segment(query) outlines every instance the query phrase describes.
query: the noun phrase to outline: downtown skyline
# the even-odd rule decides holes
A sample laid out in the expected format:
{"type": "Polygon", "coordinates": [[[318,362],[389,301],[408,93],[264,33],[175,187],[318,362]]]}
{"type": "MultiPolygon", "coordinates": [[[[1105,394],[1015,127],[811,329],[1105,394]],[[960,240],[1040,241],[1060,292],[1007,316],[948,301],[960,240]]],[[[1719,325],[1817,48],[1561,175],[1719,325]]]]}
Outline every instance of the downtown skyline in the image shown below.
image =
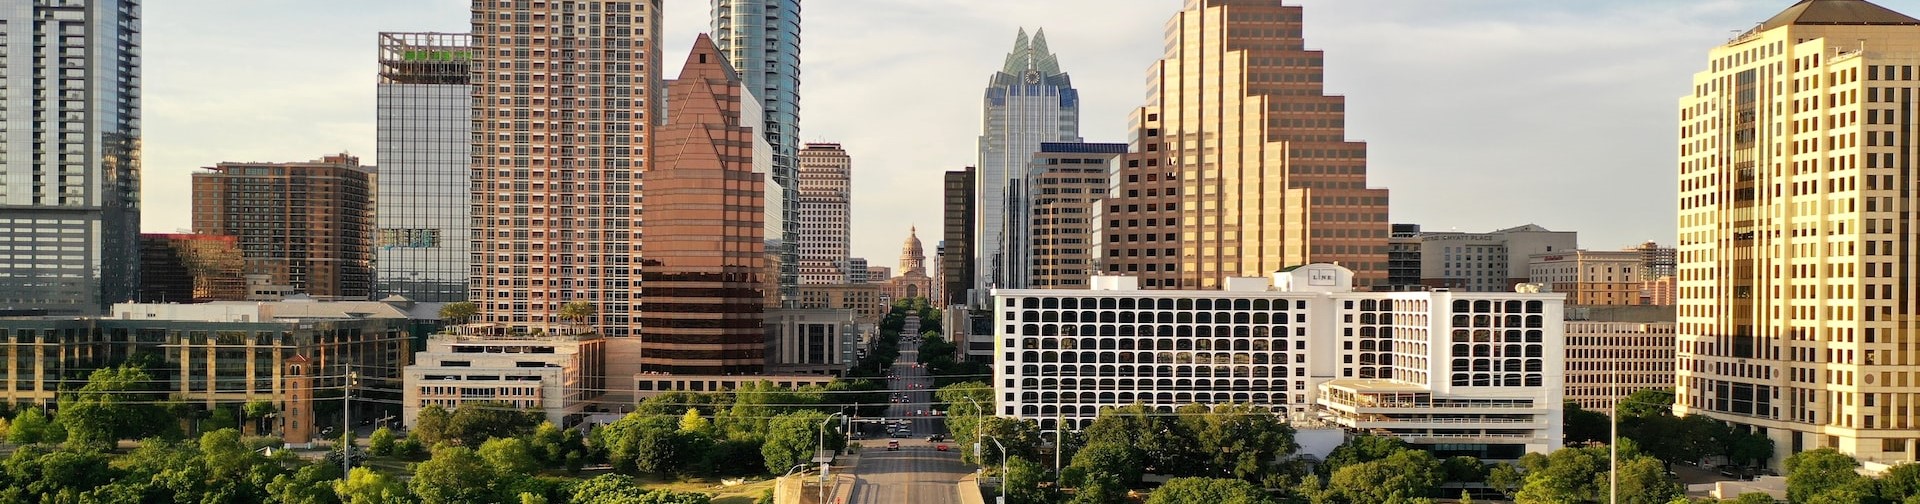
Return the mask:
{"type": "MultiPolygon", "coordinates": [[[[1327,50],[1327,91],[1349,97],[1348,137],[1369,142],[1369,178],[1376,186],[1397,188],[1389,220],[1422,224],[1430,230],[1488,231],[1516,224],[1503,204],[1468,207],[1462,201],[1492,200],[1538,209],[1527,219],[1554,229],[1579,230],[1590,247],[1609,248],[1674,237],[1672,107],[1701,57],[1682,48],[1711,47],[1792,2],[1707,1],[1670,5],[1574,6],[1505,1],[1463,6],[1396,0],[1348,1],[1306,0],[1306,35],[1310,48],[1327,50]]],[[[1125,141],[1127,115],[1145,96],[1145,70],[1159,55],[1161,26],[1179,6],[1175,0],[1065,1],[1030,7],[1009,1],[910,4],[844,0],[808,4],[802,141],[840,142],[866,167],[854,181],[853,255],[887,267],[906,228],[916,225],[935,237],[941,209],[929,203],[943,172],[973,164],[980,121],[978,76],[1001,66],[1007,40],[1021,26],[1046,28],[1052,51],[1069,60],[1082,96],[1082,137],[1091,142],[1125,141]],[[897,124],[921,125],[913,134],[903,134],[897,124]],[[919,30],[937,21],[948,30],[919,30]]],[[[146,6],[143,230],[165,233],[189,227],[188,173],[219,161],[284,161],[344,150],[375,164],[373,46],[378,30],[466,32],[467,2],[309,4],[205,0],[146,6]]],[[[696,34],[709,30],[707,2],[672,0],[665,7],[663,53],[685,52],[696,34]]],[[[1920,0],[1881,1],[1894,10],[1920,9],[1920,0]]]]}

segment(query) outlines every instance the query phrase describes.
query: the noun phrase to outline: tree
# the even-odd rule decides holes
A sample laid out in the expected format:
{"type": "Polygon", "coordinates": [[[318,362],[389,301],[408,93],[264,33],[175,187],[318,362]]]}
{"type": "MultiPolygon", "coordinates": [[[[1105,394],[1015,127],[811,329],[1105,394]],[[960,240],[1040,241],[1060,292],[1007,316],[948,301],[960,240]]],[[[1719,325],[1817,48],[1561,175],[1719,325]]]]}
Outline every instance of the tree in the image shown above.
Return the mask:
{"type": "Polygon", "coordinates": [[[1051,488],[1041,488],[1041,483],[1048,480],[1047,470],[1032,460],[1020,457],[1013,457],[1006,460],[1007,472],[1003,475],[1005,479],[1007,502],[1013,504],[1048,504],[1056,501],[1051,488]]]}
{"type": "Polygon", "coordinates": [[[828,436],[826,446],[837,447],[836,432],[831,430],[820,433],[819,426],[828,416],[816,411],[798,411],[782,414],[774,418],[768,429],[761,451],[768,471],[773,474],[782,474],[792,466],[810,461],[817,445],[817,437],[823,435],[828,436]]]}
{"type": "Polygon", "coordinates": [[[1380,460],[1350,464],[1335,471],[1329,482],[1329,488],[1353,502],[1395,502],[1413,498],[1429,496],[1443,481],[1442,463],[1428,452],[1420,450],[1402,450],[1380,460]]]}
{"type": "Polygon", "coordinates": [[[267,489],[272,501],[285,504],[334,504],[342,501],[332,488],[342,476],[337,465],[322,463],[309,463],[301,466],[293,472],[279,475],[268,484],[267,489]]]}
{"type": "Polygon", "coordinates": [[[1510,498],[1516,495],[1525,482],[1525,475],[1519,467],[1514,464],[1501,463],[1492,465],[1488,470],[1486,481],[1489,487],[1510,498]]]}
{"type": "Polygon", "coordinates": [[[1478,483],[1487,481],[1489,468],[1478,459],[1470,456],[1454,456],[1441,462],[1446,482],[1467,483],[1478,483]]]}
{"type": "Polygon", "coordinates": [[[477,452],[497,474],[503,477],[530,474],[539,468],[539,464],[526,442],[520,438],[492,438],[481,444],[477,452]]]}
{"type": "Polygon", "coordinates": [[[1740,494],[1737,498],[1727,501],[1725,501],[1731,504],[1775,504],[1775,499],[1769,494],[1757,492],[1740,494]]]}
{"type": "Polygon", "coordinates": [[[1331,474],[1341,468],[1349,465],[1384,459],[1395,453],[1412,449],[1399,437],[1362,434],[1351,439],[1335,448],[1320,467],[1324,473],[1331,474]]]}
{"type": "Polygon", "coordinates": [[[571,497],[566,501],[571,504],[710,504],[711,498],[704,494],[666,490],[647,491],[635,485],[631,477],[615,474],[607,474],[576,483],[570,491],[571,497]]]}
{"type": "Polygon", "coordinates": [[[1673,499],[1684,496],[1684,490],[1676,480],[1669,475],[1661,462],[1651,457],[1637,456],[1619,462],[1618,474],[1620,502],[1631,504],[1665,504],[1673,499]]]}
{"type": "Polygon", "coordinates": [[[1605,487],[1604,478],[1607,457],[1605,448],[1562,448],[1543,458],[1523,459],[1522,465],[1527,467],[1525,482],[1515,497],[1516,502],[1523,504],[1538,504],[1600,501],[1603,496],[1601,489],[1605,487]]]}
{"type": "Polygon", "coordinates": [[[394,448],[396,437],[392,430],[386,427],[379,427],[370,435],[369,442],[369,451],[372,455],[379,456],[395,455],[394,448]]]}
{"type": "Polygon", "coordinates": [[[711,421],[704,417],[697,408],[689,407],[680,420],[679,429],[681,432],[701,434],[711,436],[713,433],[713,427],[711,421]]]}
{"type": "Polygon", "coordinates": [[[332,490],[343,504],[402,504],[411,502],[407,489],[401,482],[384,474],[365,467],[358,467],[351,470],[345,479],[335,481],[332,485],[332,490]]]}
{"type": "Polygon", "coordinates": [[[81,389],[60,395],[56,418],[68,431],[67,442],[106,448],[121,439],[137,439],[163,433],[176,424],[159,404],[166,396],[154,390],[156,381],[138,366],[95,369],[81,389]]]}
{"type": "Polygon", "coordinates": [[[540,414],[519,409],[505,403],[491,402],[464,403],[453,411],[447,423],[446,435],[466,446],[477,447],[489,439],[496,438],[517,437],[529,434],[543,420],[540,414]]]}
{"type": "Polygon", "coordinates": [[[1199,503],[1240,504],[1267,504],[1273,502],[1262,490],[1246,481],[1235,479],[1185,477],[1172,479],[1151,493],[1145,504],[1180,504],[1199,503]]]}
{"type": "Polygon", "coordinates": [[[657,474],[669,474],[684,472],[688,469],[686,463],[697,451],[691,449],[690,442],[694,435],[675,430],[657,429],[649,429],[639,434],[634,451],[634,466],[641,472],[657,474]]]}
{"type": "Polygon", "coordinates": [[[1877,483],[1878,494],[1881,499],[1892,502],[1903,502],[1920,496],[1920,464],[1912,463],[1901,463],[1890,468],[1882,473],[1877,483]]]}
{"type": "Polygon", "coordinates": [[[12,444],[19,445],[42,443],[57,443],[65,440],[64,433],[57,437],[53,434],[62,431],[48,419],[40,410],[35,408],[26,408],[16,415],[7,433],[7,441],[12,444]]]}
{"type": "Polygon", "coordinates": [[[1672,407],[1675,403],[1675,392],[1671,389],[1643,389],[1629,395],[1617,403],[1617,411],[1624,422],[1656,416],[1672,416],[1672,407]]]}
{"type": "Polygon", "coordinates": [[[447,303],[439,311],[439,315],[440,319],[450,324],[460,324],[464,323],[477,313],[477,306],[474,302],[463,301],[447,303]]]}
{"type": "Polygon", "coordinates": [[[263,425],[266,419],[278,411],[273,402],[264,400],[248,401],[243,408],[244,417],[252,421],[246,431],[257,434],[268,432],[267,428],[263,425]]]}
{"type": "Polygon", "coordinates": [[[1122,486],[1130,486],[1139,484],[1143,475],[1145,463],[1142,451],[1129,444],[1109,441],[1091,441],[1076,453],[1072,459],[1071,466],[1082,470],[1089,475],[1095,472],[1105,472],[1114,475],[1122,486]]]}
{"type": "Polygon", "coordinates": [[[413,476],[408,485],[414,494],[425,504],[446,504],[470,502],[487,502],[495,500],[491,484],[495,473],[481,457],[468,447],[452,446],[435,450],[430,459],[417,465],[413,476]]]}
{"type": "Polygon", "coordinates": [[[1149,472],[1185,474],[1180,471],[1192,471],[1196,474],[1205,468],[1199,451],[1200,441],[1188,426],[1139,403],[1101,410],[1094,422],[1085,430],[1088,443],[1103,442],[1131,443],[1142,451],[1149,472]]]}
{"type": "Polygon", "coordinates": [[[1073,497],[1067,502],[1071,504],[1118,504],[1126,502],[1127,489],[1116,474],[1103,470],[1092,470],[1083,473],[1078,479],[1073,497]]]}
{"type": "Polygon", "coordinates": [[[1859,463],[1851,457],[1831,448],[1822,448],[1794,454],[1784,462],[1787,473],[1787,491],[1789,500],[1798,503],[1810,502],[1814,496],[1834,491],[1843,491],[1865,478],[1854,471],[1859,463]]]}
{"type": "Polygon", "coordinates": [[[597,313],[597,306],[587,300],[576,300],[564,303],[559,311],[558,317],[569,322],[577,328],[586,325],[597,313]]]}
{"type": "Polygon", "coordinates": [[[1246,404],[1230,404],[1213,407],[1203,415],[1182,417],[1183,421],[1193,422],[1189,429],[1195,433],[1200,442],[1200,450],[1208,459],[1208,471],[1211,475],[1236,477],[1253,482],[1259,482],[1273,472],[1273,462],[1298,451],[1292,427],[1283,421],[1270,410],[1246,404]]]}
{"type": "Polygon", "coordinates": [[[449,427],[451,420],[451,414],[445,409],[437,405],[428,405],[421,408],[407,437],[417,440],[426,447],[431,447],[445,441],[451,440],[449,427]]]}
{"type": "Polygon", "coordinates": [[[1606,414],[1582,409],[1576,402],[1568,401],[1564,405],[1564,436],[1567,443],[1606,443],[1610,438],[1610,420],[1606,414]]]}

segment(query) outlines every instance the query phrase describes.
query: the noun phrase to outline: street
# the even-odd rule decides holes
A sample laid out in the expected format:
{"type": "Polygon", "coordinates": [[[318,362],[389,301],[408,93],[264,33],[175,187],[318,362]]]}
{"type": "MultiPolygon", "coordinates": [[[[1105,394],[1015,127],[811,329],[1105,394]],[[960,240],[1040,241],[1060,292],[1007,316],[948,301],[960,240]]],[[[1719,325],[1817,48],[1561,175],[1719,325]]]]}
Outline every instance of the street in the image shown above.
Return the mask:
{"type": "Polygon", "coordinates": [[[887,419],[909,419],[910,434],[897,438],[888,437],[883,426],[866,425],[869,440],[863,441],[859,463],[854,469],[855,481],[850,504],[909,503],[958,504],[957,482],[973,470],[959,460],[961,447],[948,442],[927,442],[927,435],[946,432],[943,418],[924,413],[933,408],[932,380],[923,368],[916,366],[918,343],[911,341],[919,332],[918,316],[908,316],[903,327],[899,357],[892,369],[888,388],[905,394],[906,402],[890,402],[887,419]],[[888,441],[899,441],[900,451],[887,451],[888,441]],[[949,445],[949,451],[937,451],[936,446],[949,445]]]}

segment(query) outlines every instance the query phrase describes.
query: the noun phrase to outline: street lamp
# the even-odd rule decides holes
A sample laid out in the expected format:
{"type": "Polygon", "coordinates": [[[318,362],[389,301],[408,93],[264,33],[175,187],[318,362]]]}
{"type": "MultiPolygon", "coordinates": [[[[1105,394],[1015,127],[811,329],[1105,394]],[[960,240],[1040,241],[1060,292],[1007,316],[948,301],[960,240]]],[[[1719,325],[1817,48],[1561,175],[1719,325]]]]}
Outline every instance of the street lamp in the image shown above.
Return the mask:
{"type": "Polygon", "coordinates": [[[815,456],[821,465],[820,490],[820,500],[817,502],[826,503],[826,487],[831,458],[830,456],[824,456],[824,429],[827,424],[832,421],[834,417],[844,417],[843,413],[836,412],[828,416],[819,426],[819,435],[817,448],[815,456]]]}
{"type": "Polygon", "coordinates": [[[994,442],[1000,453],[1002,460],[1002,469],[1000,473],[1000,489],[997,503],[1005,504],[1008,486],[1008,454],[1002,443],[995,437],[988,437],[994,442]]]}

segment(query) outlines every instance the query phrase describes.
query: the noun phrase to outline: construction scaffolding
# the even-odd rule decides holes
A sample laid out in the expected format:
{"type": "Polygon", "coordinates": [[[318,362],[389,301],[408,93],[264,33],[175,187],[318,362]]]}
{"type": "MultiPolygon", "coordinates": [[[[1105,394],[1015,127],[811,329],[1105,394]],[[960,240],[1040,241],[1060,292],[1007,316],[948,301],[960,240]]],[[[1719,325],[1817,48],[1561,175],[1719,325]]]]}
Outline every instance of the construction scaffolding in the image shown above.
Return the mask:
{"type": "Polygon", "coordinates": [[[381,32],[379,38],[380,84],[439,84],[468,85],[471,81],[472,44],[470,34],[424,32],[381,32]]]}

